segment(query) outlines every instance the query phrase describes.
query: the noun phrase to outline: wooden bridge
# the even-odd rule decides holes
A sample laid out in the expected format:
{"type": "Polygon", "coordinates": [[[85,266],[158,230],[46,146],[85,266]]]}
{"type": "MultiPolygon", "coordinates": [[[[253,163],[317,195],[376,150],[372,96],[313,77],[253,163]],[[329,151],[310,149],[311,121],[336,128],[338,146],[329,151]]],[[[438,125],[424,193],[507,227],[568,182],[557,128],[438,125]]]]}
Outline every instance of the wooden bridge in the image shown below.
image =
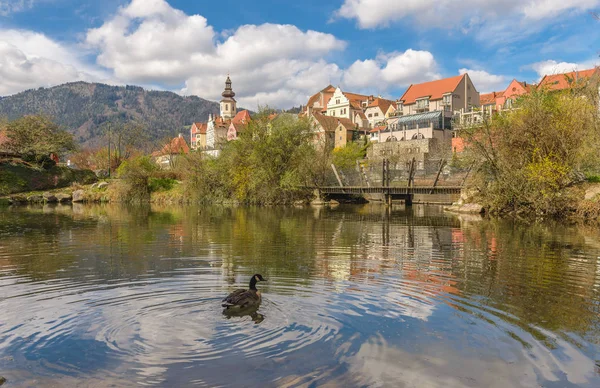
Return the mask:
{"type": "Polygon", "coordinates": [[[352,197],[358,196],[369,197],[379,194],[382,201],[386,203],[391,204],[393,200],[401,200],[407,205],[412,205],[413,199],[415,195],[448,195],[448,200],[441,201],[442,203],[453,202],[450,198],[458,199],[456,197],[460,195],[462,188],[457,186],[438,186],[434,187],[428,186],[413,186],[409,187],[387,186],[374,187],[364,186],[329,186],[325,187],[313,187],[322,195],[329,197],[352,197]]]}
{"type": "Polygon", "coordinates": [[[333,164],[331,166],[339,185],[335,186],[323,186],[310,188],[318,190],[321,195],[330,196],[354,196],[373,197],[373,195],[381,195],[380,199],[389,204],[395,199],[403,200],[408,205],[412,204],[414,195],[437,195],[448,196],[442,202],[453,202],[460,193],[470,170],[464,178],[461,186],[450,186],[438,185],[441,172],[446,163],[445,159],[441,161],[437,172],[431,186],[421,185],[415,185],[416,163],[414,157],[409,168],[407,180],[403,183],[399,182],[392,182],[391,176],[390,163],[387,159],[383,159],[381,185],[371,184],[369,180],[362,170],[364,177],[361,181],[367,184],[358,186],[352,185],[344,185],[336,168],[333,164]]]}

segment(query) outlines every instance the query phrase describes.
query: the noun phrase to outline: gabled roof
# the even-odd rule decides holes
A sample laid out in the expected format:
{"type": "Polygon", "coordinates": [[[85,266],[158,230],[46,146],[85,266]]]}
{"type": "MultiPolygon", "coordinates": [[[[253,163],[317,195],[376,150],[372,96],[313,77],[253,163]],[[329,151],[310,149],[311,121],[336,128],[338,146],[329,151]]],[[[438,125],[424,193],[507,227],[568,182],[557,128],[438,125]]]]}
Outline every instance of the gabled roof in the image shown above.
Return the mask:
{"type": "Polygon", "coordinates": [[[206,134],[207,127],[207,123],[196,122],[192,124],[191,130],[191,134],[193,135],[198,133],[202,134],[206,134]]]}
{"type": "Polygon", "coordinates": [[[358,103],[366,102],[374,99],[372,98],[374,97],[354,93],[346,92],[342,92],[347,99],[352,103],[353,102],[360,102],[358,103]]]}
{"type": "Polygon", "coordinates": [[[366,120],[367,118],[363,111],[360,111],[356,112],[356,116],[357,114],[361,119],[366,120]]]}
{"type": "Polygon", "coordinates": [[[450,93],[455,91],[461,81],[466,77],[466,73],[461,75],[449,78],[417,84],[411,84],[404,94],[400,99],[405,104],[412,104],[416,102],[416,99],[428,97],[432,100],[441,99],[445,93],[450,93]]]}
{"type": "Polygon", "coordinates": [[[183,136],[180,135],[172,139],[169,143],[164,145],[161,150],[153,153],[152,156],[157,156],[170,155],[182,153],[186,154],[189,153],[190,149],[185,140],[183,136]]]}
{"type": "Polygon", "coordinates": [[[588,69],[590,70],[576,71],[566,73],[550,75],[545,75],[540,82],[539,86],[548,90],[551,91],[567,89],[577,82],[581,80],[591,78],[597,71],[600,75],[600,68],[588,69]]]}
{"type": "Polygon", "coordinates": [[[349,119],[323,115],[323,114],[317,112],[313,112],[312,116],[320,125],[325,131],[335,131],[335,130],[339,124],[342,124],[345,128],[355,130],[355,124],[349,119]]]}
{"type": "Polygon", "coordinates": [[[321,94],[323,93],[325,98],[323,99],[326,100],[321,102],[325,103],[321,106],[323,108],[327,106],[329,100],[335,91],[336,89],[333,85],[329,85],[323,89],[319,92],[310,97],[308,102],[307,105],[309,107],[313,107],[315,103],[321,99],[321,94]]]}
{"type": "Polygon", "coordinates": [[[504,94],[504,92],[490,92],[492,93],[480,94],[480,103],[482,106],[485,105],[495,104],[496,102],[496,98],[502,97],[504,94]]]}
{"type": "Polygon", "coordinates": [[[384,114],[388,111],[389,107],[393,105],[395,106],[395,104],[393,101],[380,98],[375,98],[368,106],[368,108],[379,107],[384,114]]]}
{"type": "Polygon", "coordinates": [[[245,124],[251,121],[251,117],[248,111],[249,110],[242,110],[237,113],[231,121],[235,124],[245,124]]]}

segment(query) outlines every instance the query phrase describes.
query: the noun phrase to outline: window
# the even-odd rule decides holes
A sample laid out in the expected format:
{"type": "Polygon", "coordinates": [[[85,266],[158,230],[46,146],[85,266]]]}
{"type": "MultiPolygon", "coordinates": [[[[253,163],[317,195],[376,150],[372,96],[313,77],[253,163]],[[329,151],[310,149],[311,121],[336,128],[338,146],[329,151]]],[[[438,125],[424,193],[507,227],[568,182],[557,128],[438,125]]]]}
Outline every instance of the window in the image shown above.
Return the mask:
{"type": "Polygon", "coordinates": [[[368,115],[369,119],[370,118],[373,116],[370,112],[368,115]]]}
{"type": "Polygon", "coordinates": [[[229,104],[226,104],[225,107],[225,111],[228,111],[229,109],[229,104]]]}
{"type": "Polygon", "coordinates": [[[429,99],[422,99],[416,101],[416,108],[419,110],[428,110],[429,108],[429,99]]]}
{"type": "Polygon", "coordinates": [[[373,114],[375,115],[373,116],[378,117],[379,115],[379,113],[377,112],[373,114]]]}
{"type": "Polygon", "coordinates": [[[443,102],[442,100],[443,105],[448,106],[450,106],[452,102],[452,95],[450,94],[448,94],[443,96],[443,102]]]}
{"type": "Polygon", "coordinates": [[[336,99],[336,104],[340,104],[340,99],[336,99]]]}

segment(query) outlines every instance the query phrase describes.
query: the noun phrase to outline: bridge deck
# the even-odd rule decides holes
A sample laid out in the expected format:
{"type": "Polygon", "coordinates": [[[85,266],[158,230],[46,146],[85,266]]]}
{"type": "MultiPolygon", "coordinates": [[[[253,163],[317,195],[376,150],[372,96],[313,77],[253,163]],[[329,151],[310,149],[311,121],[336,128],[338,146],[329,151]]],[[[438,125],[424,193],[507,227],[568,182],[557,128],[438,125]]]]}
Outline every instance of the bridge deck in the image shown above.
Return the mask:
{"type": "Polygon", "coordinates": [[[420,186],[407,187],[387,186],[372,187],[360,186],[347,186],[343,187],[337,186],[328,186],[326,187],[315,187],[312,189],[317,189],[324,194],[376,194],[374,193],[387,194],[407,195],[414,194],[460,194],[462,187],[458,186],[438,186],[434,187],[420,186]]]}

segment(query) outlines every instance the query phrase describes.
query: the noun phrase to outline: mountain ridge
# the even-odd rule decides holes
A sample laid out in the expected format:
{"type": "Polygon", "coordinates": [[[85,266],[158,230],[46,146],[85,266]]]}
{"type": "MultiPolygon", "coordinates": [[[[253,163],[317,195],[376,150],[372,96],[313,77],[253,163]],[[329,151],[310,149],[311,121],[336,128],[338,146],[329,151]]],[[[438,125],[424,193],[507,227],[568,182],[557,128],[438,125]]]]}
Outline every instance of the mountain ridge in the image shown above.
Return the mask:
{"type": "Polygon", "coordinates": [[[155,140],[185,132],[193,122],[207,121],[209,113],[219,113],[219,103],[194,96],[182,96],[169,91],[155,91],[132,85],[120,86],[113,86],[101,83],[93,83],[77,81],[46,88],[31,89],[9,96],[0,97],[0,115],[12,120],[28,114],[45,114],[53,117],[56,122],[74,135],[75,141],[84,146],[94,146],[100,144],[103,136],[103,124],[108,123],[123,124],[135,122],[144,126],[150,139],[155,140]]]}

